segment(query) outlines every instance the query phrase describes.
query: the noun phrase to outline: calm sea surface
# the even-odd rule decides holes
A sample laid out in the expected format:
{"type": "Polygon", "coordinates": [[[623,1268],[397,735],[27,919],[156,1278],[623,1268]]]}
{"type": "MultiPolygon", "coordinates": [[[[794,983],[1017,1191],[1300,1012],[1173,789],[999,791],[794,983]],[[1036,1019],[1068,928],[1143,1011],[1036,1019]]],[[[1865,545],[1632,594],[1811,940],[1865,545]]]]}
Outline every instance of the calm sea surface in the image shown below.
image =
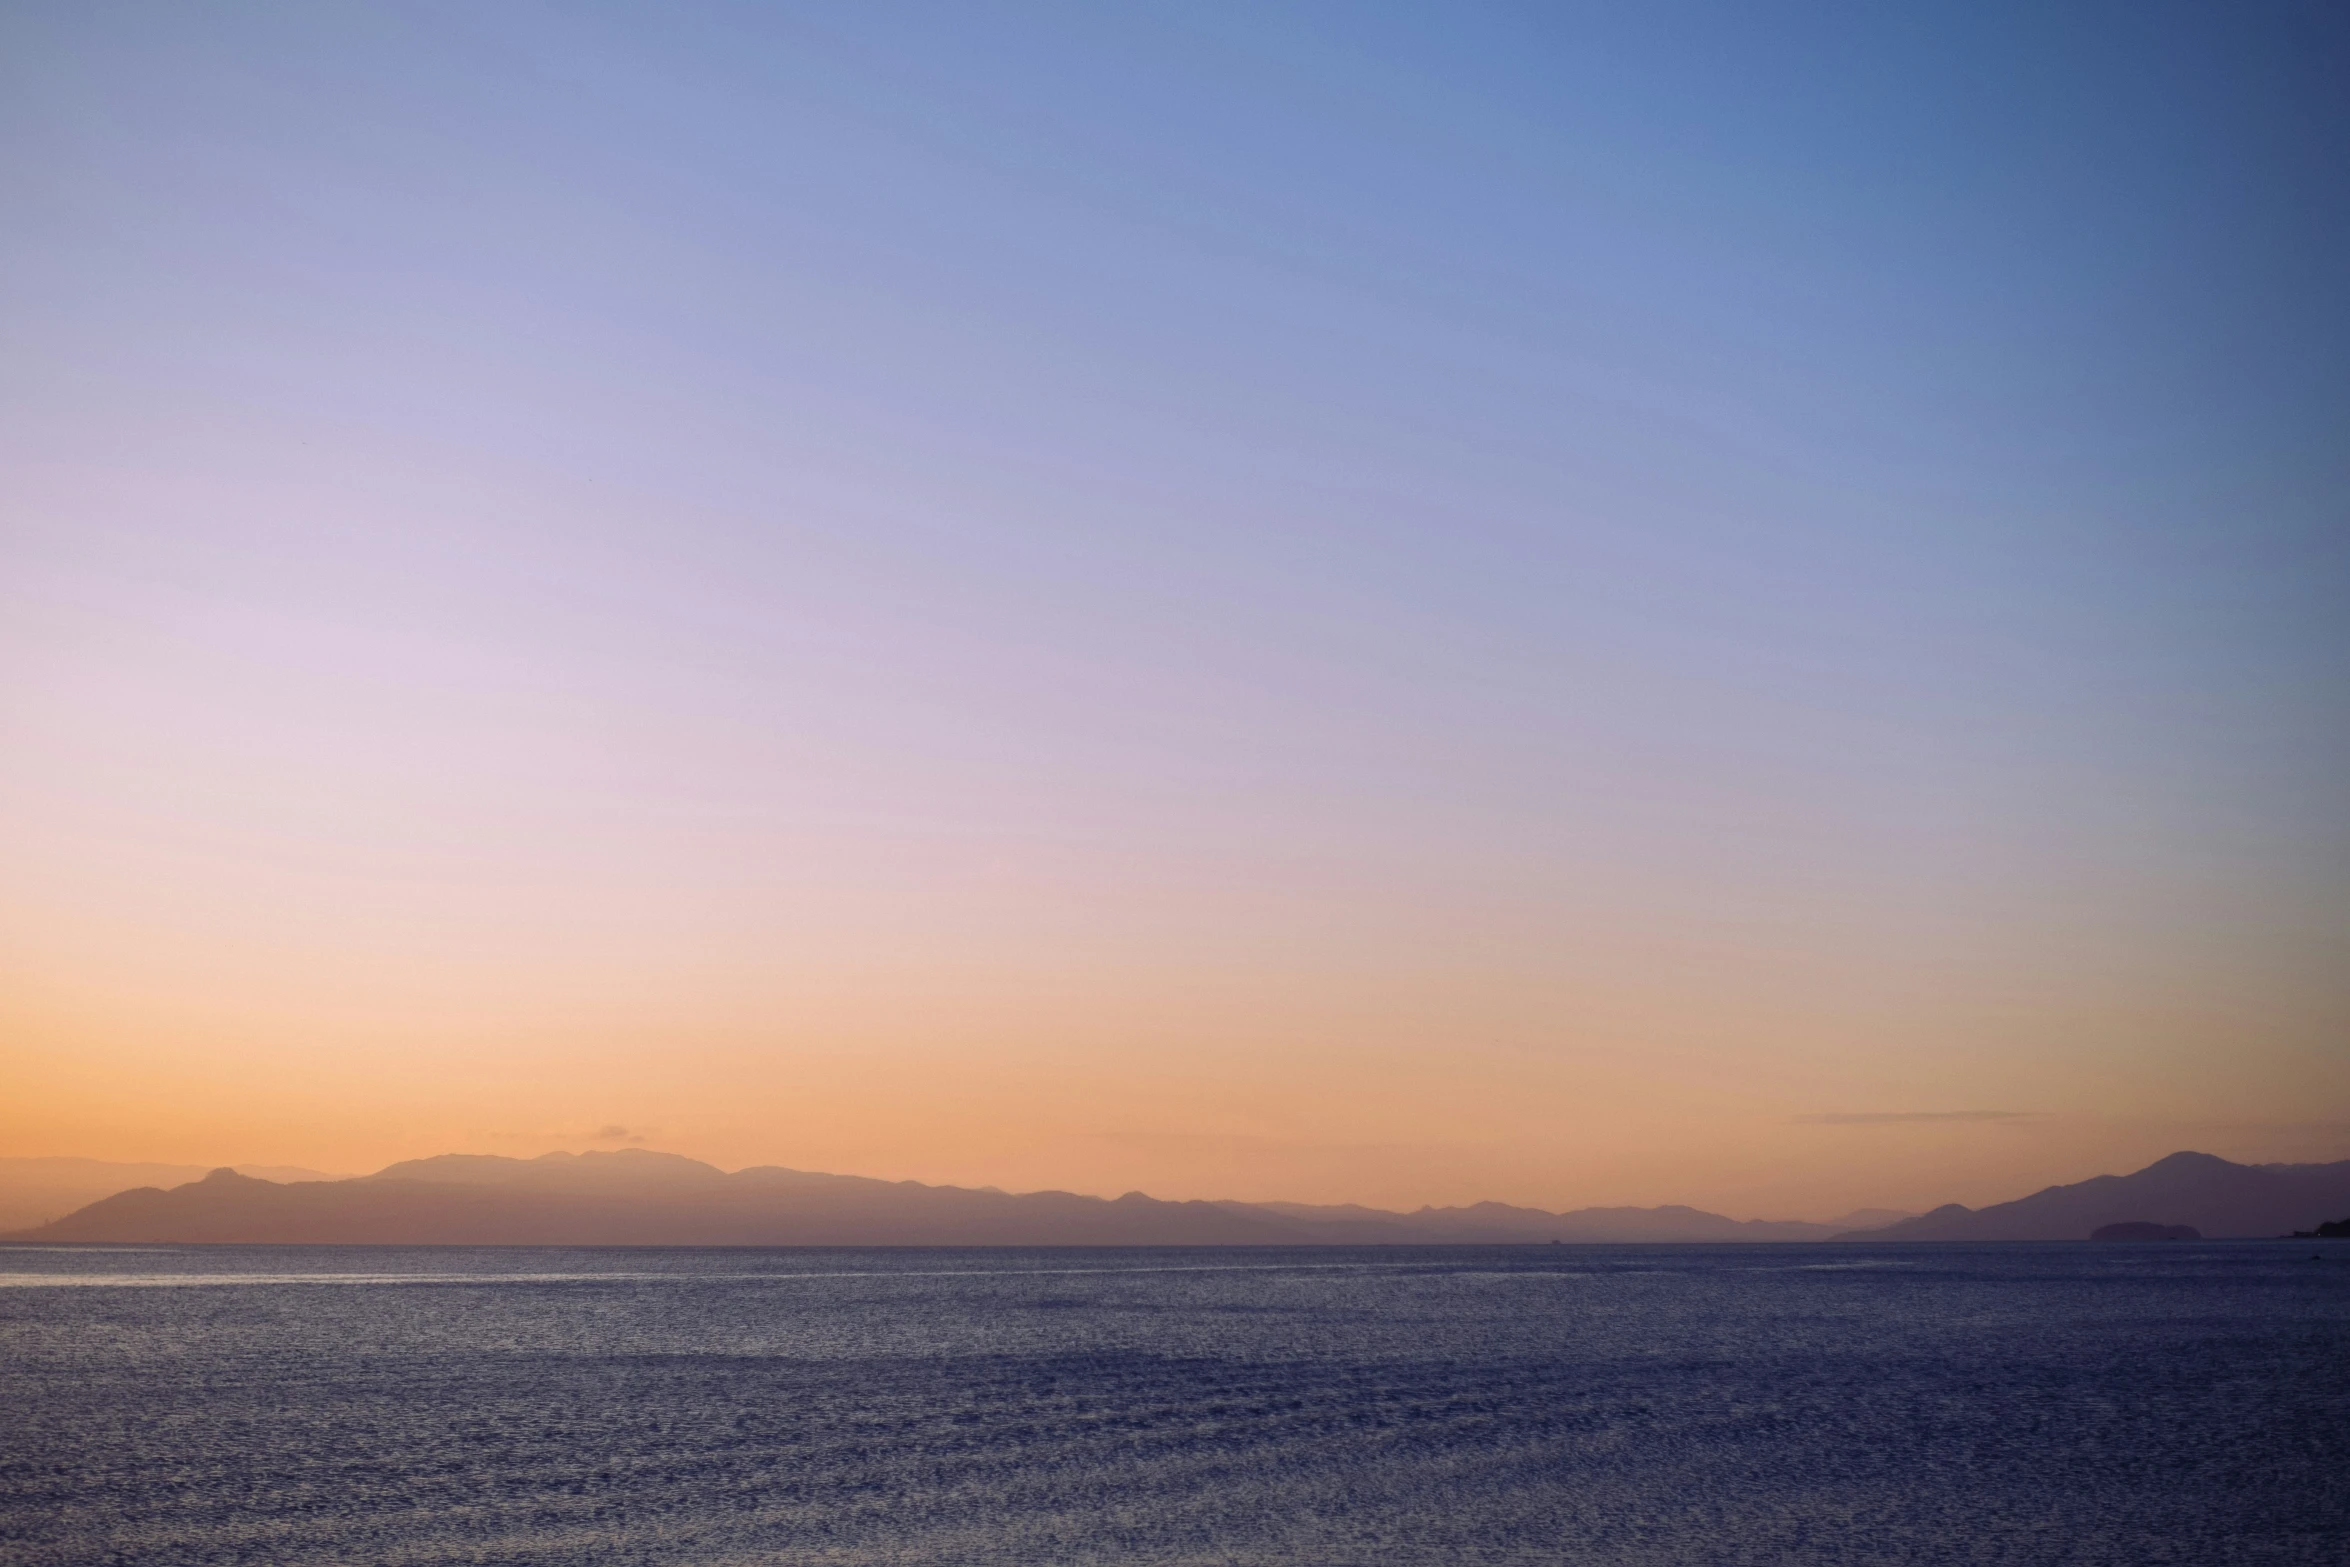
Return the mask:
{"type": "Polygon", "coordinates": [[[0,1561],[11,1567],[128,1564],[1441,1564],[2350,1563],[2350,1246],[2239,1243],[2136,1246],[1552,1247],[1317,1250],[604,1250],[384,1248],[0,1248],[0,1561]]]}

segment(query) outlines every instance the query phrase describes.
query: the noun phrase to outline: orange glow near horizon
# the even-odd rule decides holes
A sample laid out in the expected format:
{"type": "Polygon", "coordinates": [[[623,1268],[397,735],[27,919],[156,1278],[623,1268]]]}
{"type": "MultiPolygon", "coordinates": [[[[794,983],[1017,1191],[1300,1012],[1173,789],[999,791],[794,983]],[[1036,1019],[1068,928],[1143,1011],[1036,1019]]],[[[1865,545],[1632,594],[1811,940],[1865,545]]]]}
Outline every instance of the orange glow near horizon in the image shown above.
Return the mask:
{"type": "MultiPolygon", "coordinates": [[[[896,885],[838,870],[841,897],[681,922],[654,897],[536,890],[538,918],[491,898],[405,905],[388,850],[376,884],[361,875],[291,920],[304,892],[248,858],[243,903],[220,898],[221,876],[115,888],[112,906],[28,910],[22,888],[62,885],[62,875],[13,882],[4,1152],[364,1169],[431,1153],[647,1145],[735,1166],[764,1163],[968,1185],[1420,1206],[1494,1199],[1546,1207],[1683,1202],[1743,1217],[1827,1217],[1854,1207],[1991,1201],[2196,1146],[2239,1158],[2323,1158],[2283,1061],[2263,1102],[2219,1120],[2202,1108],[2222,1095],[2247,1103],[2245,1064],[2203,1062],[2181,1008],[2212,975],[2085,972],[2037,957],[2029,931],[1967,947],[1961,930],[1882,930],[1865,945],[1801,927],[1766,895],[1657,909],[1635,925],[1630,877],[1579,907],[1505,884],[1422,878],[1407,897],[1368,898],[1365,865],[1257,867],[1257,896],[1237,905],[1195,866],[1117,864],[1114,878],[1018,881],[936,861],[896,885]]],[[[515,889],[521,869],[485,842],[479,885],[515,889]]],[[[737,862],[705,872],[757,884],[763,870],[737,862]]]]}

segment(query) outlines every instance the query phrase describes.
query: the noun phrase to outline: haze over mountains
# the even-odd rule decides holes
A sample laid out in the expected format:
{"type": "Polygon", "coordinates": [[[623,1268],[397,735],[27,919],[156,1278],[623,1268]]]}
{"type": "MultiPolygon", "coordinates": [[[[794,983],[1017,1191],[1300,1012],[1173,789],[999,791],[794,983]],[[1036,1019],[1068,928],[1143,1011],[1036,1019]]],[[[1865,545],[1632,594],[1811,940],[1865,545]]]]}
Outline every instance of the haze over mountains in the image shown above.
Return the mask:
{"type": "MultiPolygon", "coordinates": [[[[175,1186],[203,1178],[211,1166],[165,1163],[129,1163],[70,1157],[0,1157],[0,1233],[58,1219],[102,1198],[139,1186],[175,1186]]],[[[246,1164],[233,1166],[241,1174],[275,1182],[330,1181],[345,1177],[299,1167],[246,1164]]]]}
{"type": "Polygon", "coordinates": [[[454,1154],[397,1163],[369,1177],[277,1181],[225,1168],[180,1185],[121,1190],[64,1217],[4,1238],[56,1242],[658,1245],[1146,1245],[1571,1243],[2082,1239],[2104,1224],[2137,1221],[2192,1225],[2208,1237],[2280,1235],[2350,1212],[2350,1165],[2246,1166],[2198,1153],[2176,1153],[2137,1173],[2062,1186],[1978,1211],[1952,1204],[1920,1217],[1867,1209],[1835,1224],[1731,1219],[1687,1207],[1597,1208],[1558,1213],[1491,1202],[1402,1213],[1356,1206],[1158,1200],[1136,1191],[1113,1200],[1054,1191],[1019,1194],[760,1166],[731,1173],[676,1154],[629,1150],[521,1158],[454,1154]]]}

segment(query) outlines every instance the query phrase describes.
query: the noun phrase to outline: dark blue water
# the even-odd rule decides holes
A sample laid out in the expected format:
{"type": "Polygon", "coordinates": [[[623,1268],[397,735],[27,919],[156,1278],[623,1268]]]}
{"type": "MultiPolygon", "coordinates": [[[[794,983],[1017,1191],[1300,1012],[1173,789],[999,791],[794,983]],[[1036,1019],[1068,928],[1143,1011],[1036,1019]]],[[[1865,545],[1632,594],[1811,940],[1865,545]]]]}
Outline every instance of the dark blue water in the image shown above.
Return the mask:
{"type": "Polygon", "coordinates": [[[598,1251],[312,1248],[0,1249],[0,1560],[14,1567],[99,1563],[1379,1564],[2350,1563],[2350,1247],[2243,1243],[2136,1246],[1499,1248],[1255,1251],[598,1251]]]}

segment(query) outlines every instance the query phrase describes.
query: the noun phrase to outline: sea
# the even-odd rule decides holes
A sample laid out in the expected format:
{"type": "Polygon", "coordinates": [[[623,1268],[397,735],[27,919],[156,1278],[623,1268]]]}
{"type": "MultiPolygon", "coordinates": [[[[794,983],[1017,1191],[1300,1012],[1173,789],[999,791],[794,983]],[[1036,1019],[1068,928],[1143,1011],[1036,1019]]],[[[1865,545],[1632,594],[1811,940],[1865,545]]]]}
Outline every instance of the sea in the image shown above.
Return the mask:
{"type": "Polygon", "coordinates": [[[1733,1566],[1737,1564],[2350,1564],[2350,1244],[2299,1243],[1220,1249],[656,1249],[0,1246],[0,1562],[12,1567],[191,1564],[970,1567],[986,1564],[1733,1566]]]}

